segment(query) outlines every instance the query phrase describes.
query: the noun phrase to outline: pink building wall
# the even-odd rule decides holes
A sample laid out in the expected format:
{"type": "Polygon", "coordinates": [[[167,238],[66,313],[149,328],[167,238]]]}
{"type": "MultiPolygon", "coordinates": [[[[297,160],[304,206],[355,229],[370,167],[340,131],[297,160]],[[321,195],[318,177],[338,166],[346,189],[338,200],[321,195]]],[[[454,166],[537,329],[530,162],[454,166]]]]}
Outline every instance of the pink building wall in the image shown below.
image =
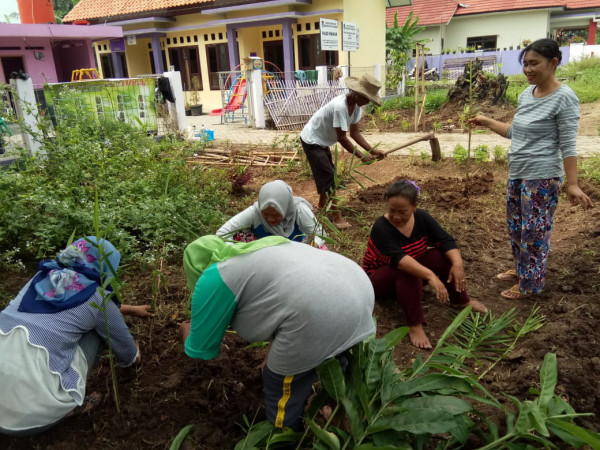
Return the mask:
{"type": "MultiPolygon", "coordinates": [[[[23,58],[26,72],[30,74],[35,89],[41,88],[44,82],[54,83],[59,81],[57,76],[50,39],[48,38],[4,38],[2,41],[2,47],[19,47],[19,50],[0,50],[0,57],[11,56],[22,56],[23,58]],[[34,54],[39,54],[40,52],[44,54],[43,60],[39,60],[35,58],[34,54]],[[43,47],[43,49],[26,49],[26,47],[43,47]]],[[[4,70],[0,70],[0,81],[7,83],[10,81],[5,78],[4,70]]]]}
{"type": "MultiPolygon", "coordinates": [[[[96,63],[92,45],[93,41],[123,37],[122,28],[117,26],[95,25],[86,26],[45,24],[0,24],[0,57],[22,57],[25,71],[30,75],[35,88],[42,88],[44,83],[52,83],[70,81],[73,69],[96,68],[96,63]]],[[[0,63],[0,81],[6,83],[10,75],[0,63]]]]}

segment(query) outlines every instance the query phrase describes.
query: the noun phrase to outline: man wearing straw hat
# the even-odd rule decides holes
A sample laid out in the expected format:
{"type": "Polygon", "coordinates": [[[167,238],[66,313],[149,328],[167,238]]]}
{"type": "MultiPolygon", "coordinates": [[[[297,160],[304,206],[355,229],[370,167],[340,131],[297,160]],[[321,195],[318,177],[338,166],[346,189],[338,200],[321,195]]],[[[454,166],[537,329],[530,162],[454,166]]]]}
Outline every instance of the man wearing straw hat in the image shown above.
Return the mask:
{"type": "Polygon", "coordinates": [[[333,222],[339,230],[351,227],[349,223],[345,221],[340,210],[336,208],[335,189],[335,169],[331,153],[330,146],[337,143],[364,162],[368,162],[376,159],[381,159],[385,156],[382,151],[374,149],[365,139],[360,132],[358,124],[362,116],[362,107],[370,102],[380,106],[382,102],[378,94],[382,84],[371,75],[365,74],[360,79],[353,77],[346,77],[345,82],[346,86],[350,91],[335,98],[318,110],[304,127],[300,135],[301,144],[311,167],[319,196],[318,208],[324,208],[330,198],[332,203],[333,222]],[[360,152],[347,135],[348,131],[356,144],[364,149],[368,153],[360,152]]]}

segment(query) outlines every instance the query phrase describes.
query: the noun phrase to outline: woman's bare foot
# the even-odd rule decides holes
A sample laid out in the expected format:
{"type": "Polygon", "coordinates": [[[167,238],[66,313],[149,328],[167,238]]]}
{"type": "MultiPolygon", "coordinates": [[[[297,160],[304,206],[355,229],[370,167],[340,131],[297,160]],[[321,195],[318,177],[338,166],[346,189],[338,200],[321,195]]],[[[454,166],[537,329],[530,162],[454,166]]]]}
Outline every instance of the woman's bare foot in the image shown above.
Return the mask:
{"type": "Polygon", "coordinates": [[[343,230],[347,229],[351,227],[351,225],[342,218],[336,221],[334,219],[333,223],[339,230],[343,230]]]}
{"type": "Polygon", "coordinates": [[[488,312],[488,308],[482,303],[476,300],[471,300],[469,304],[472,308],[473,311],[478,312],[484,314],[488,312]]]}
{"type": "Polygon", "coordinates": [[[424,349],[432,349],[432,345],[427,337],[421,324],[413,326],[410,326],[409,335],[410,340],[413,345],[419,348],[424,349]]]}

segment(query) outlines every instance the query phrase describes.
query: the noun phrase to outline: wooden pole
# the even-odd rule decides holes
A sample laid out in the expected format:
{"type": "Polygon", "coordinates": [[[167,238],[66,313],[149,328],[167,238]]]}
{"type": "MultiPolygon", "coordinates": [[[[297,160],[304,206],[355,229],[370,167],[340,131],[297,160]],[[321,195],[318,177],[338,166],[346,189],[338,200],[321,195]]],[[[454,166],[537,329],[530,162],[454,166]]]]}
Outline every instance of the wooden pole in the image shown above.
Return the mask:
{"type": "Polygon", "coordinates": [[[420,118],[422,121],[421,128],[424,132],[424,114],[423,114],[425,103],[426,98],[425,77],[425,55],[424,44],[421,44],[421,84],[422,100],[422,104],[420,114],[420,118]]]}
{"type": "Polygon", "coordinates": [[[415,85],[414,83],[415,97],[415,101],[414,124],[414,131],[417,132],[418,130],[418,116],[419,100],[418,102],[419,92],[418,86],[419,78],[419,64],[420,48],[419,44],[416,44],[415,66],[414,67],[414,77],[415,85]]]}

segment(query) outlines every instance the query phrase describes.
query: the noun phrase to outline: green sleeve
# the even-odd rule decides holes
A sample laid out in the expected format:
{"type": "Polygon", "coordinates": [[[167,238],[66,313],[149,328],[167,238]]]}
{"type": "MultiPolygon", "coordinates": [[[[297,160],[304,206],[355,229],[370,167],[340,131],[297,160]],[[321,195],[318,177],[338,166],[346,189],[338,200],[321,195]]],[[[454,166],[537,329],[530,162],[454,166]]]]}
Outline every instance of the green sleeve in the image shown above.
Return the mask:
{"type": "Polygon", "coordinates": [[[206,269],[198,280],[193,293],[191,307],[192,312],[190,333],[185,342],[185,352],[188,356],[205,360],[215,358],[219,353],[221,341],[230,323],[236,308],[235,296],[223,281],[215,263],[206,269]]]}

